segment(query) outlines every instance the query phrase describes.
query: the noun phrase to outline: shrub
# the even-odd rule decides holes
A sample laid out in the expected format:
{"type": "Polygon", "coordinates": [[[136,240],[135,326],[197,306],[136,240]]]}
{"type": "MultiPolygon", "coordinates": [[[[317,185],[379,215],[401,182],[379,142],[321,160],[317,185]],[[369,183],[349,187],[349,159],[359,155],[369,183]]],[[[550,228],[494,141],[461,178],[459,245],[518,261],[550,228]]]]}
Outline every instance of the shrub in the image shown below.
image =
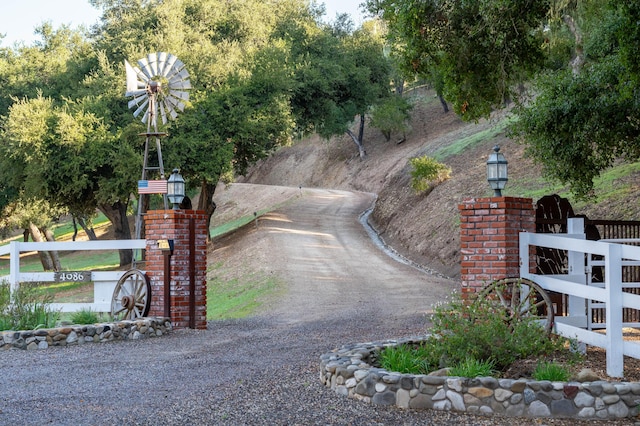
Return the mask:
{"type": "Polygon", "coordinates": [[[425,155],[421,157],[414,157],[409,160],[412,167],[411,176],[412,176],[411,187],[418,193],[432,190],[436,185],[449,179],[451,175],[451,168],[443,164],[438,162],[434,159],[425,155]]]}
{"type": "Polygon", "coordinates": [[[544,380],[553,381],[568,381],[570,377],[570,373],[568,369],[562,365],[550,362],[538,362],[538,363],[532,375],[534,379],[540,381],[544,380]]]}
{"type": "Polygon", "coordinates": [[[473,358],[469,357],[462,362],[451,367],[449,374],[452,376],[466,377],[470,378],[481,377],[486,377],[495,375],[494,362],[490,360],[479,361],[473,358]]]}
{"type": "Polygon", "coordinates": [[[71,321],[75,324],[82,324],[80,325],[89,324],[94,324],[99,322],[99,318],[98,314],[90,309],[82,309],[81,311],[75,312],[71,315],[71,321]]]}
{"type": "Polygon", "coordinates": [[[514,321],[505,321],[504,308],[498,300],[487,299],[477,300],[472,303],[464,301],[457,292],[449,304],[437,306],[432,316],[433,328],[428,344],[433,345],[440,358],[440,366],[455,365],[463,362],[469,357],[482,361],[493,361],[497,369],[502,370],[518,359],[548,354],[563,349],[565,340],[547,334],[535,320],[524,317],[514,321]]]}
{"type": "Polygon", "coordinates": [[[11,303],[10,292],[10,285],[6,282],[0,283],[0,330],[29,330],[41,328],[49,328],[54,326],[59,317],[59,313],[50,309],[50,304],[52,300],[53,296],[43,294],[39,289],[37,283],[22,283],[12,294],[13,303],[11,303]]]}

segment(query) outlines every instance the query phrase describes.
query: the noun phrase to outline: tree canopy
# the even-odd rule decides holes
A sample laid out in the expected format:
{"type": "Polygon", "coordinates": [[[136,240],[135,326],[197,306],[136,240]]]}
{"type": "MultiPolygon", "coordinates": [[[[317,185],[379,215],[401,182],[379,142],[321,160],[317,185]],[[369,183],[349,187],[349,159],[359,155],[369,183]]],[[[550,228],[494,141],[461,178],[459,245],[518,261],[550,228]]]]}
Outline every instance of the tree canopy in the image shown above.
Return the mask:
{"type": "Polygon", "coordinates": [[[385,20],[389,28],[389,38],[404,71],[440,78],[444,95],[463,119],[477,120],[514,100],[519,104],[515,110],[519,118],[514,124],[511,134],[526,145],[527,153],[542,166],[547,176],[569,185],[578,197],[588,197],[593,187],[593,179],[617,160],[636,161],[640,158],[639,137],[639,112],[640,54],[637,47],[640,40],[640,4],[623,0],[493,0],[479,1],[433,0],[369,0],[365,3],[369,12],[385,20]]]}

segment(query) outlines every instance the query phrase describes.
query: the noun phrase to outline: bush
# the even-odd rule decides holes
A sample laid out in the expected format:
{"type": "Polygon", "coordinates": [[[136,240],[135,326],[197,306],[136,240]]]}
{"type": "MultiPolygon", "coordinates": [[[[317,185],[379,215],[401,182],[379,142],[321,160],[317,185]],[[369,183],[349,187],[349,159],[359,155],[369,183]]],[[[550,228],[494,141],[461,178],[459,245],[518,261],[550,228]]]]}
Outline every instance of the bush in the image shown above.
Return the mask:
{"type": "Polygon", "coordinates": [[[54,327],[59,317],[59,313],[51,310],[49,306],[54,296],[48,296],[39,291],[37,283],[23,283],[12,293],[13,303],[11,303],[10,291],[10,287],[7,282],[3,282],[0,286],[0,330],[28,330],[54,327]]]}
{"type": "Polygon", "coordinates": [[[75,312],[71,315],[71,321],[75,324],[83,325],[88,324],[94,324],[99,322],[99,318],[98,314],[90,309],[82,309],[81,311],[75,312]]]}
{"type": "Polygon", "coordinates": [[[443,164],[438,162],[434,159],[425,155],[421,157],[414,157],[409,160],[412,167],[411,176],[412,176],[411,187],[418,193],[432,190],[436,185],[449,179],[451,175],[451,168],[443,164]]]}

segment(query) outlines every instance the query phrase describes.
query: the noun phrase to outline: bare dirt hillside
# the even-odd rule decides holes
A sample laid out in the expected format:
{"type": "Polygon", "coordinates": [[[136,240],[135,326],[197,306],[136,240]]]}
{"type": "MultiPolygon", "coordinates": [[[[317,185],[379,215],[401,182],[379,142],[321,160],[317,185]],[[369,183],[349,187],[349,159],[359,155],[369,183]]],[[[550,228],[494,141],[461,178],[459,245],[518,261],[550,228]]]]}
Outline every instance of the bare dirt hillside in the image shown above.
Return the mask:
{"type": "MultiPolygon", "coordinates": [[[[366,158],[362,161],[353,142],[346,136],[328,141],[313,137],[279,150],[272,156],[254,166],[240,182],[270,185],[313,187],[355,190],[376,193],[378,198],[371,222],[386,242],[403,255],[414,261],[454,278],[459,276],[459,226],[458,206],[465,198],[491,196],[491,192],[486,181],[486,160],[494,145],[498,144],[509,162],[509,183],[503,194],[511,196],[521,196],[521,188],[538,189],[545,186],[535,165],[523,156],[524,148],[506,137],[504,132],[497,131],[501,115],[475,123],[465,123],[452,112],[445,114],[433,93],[423,92],[416,95],[411,130],[402,144],[395,143],[400,136],[396,134],[389,143],[376,129],[368,127],[365,133],[366,158]],[[415,194],[410,187],[410,173],[409,158],[421,155],[432,155],[442,148],[482,131],[486,131],[492,136],[475,143],[443,161],[452,168],[452,178],[438,186],[429,195],[415,194]]],[[[577,211],[593,218],[636,220],[638,207],[635,201],[629,206],[628,199],[634,199],[639,190],[616,201],[588,205],[577,211]]]]}

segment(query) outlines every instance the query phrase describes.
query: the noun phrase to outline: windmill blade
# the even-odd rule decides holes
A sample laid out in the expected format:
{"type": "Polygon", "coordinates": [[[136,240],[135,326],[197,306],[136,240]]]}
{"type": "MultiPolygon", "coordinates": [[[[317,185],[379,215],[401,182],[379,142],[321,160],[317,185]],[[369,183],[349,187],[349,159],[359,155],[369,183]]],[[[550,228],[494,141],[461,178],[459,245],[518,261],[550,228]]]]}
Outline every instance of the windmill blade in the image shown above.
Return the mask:
{"type": "MultiPolygon", "coordinates": [[[[133,114],[136,118],[147,106],[149,102],[149,101],[148,97],[138,108],[133,114]]],[[[146,116],[146,113],[145,114],[146,116]]]]}
{"type": "Polygon", "coordinates": [[[138,65],[139,65],[141,69],[143,74],[147,77],[148,80],[152,80],[153,74],[150,68],[150,65],[147,58],[140,58],[142,59],[138,60],[138,65]]]}
{"type": "Polygon", "coordinates": [[[143,97],[147,96],[147,90],[145,89],[140,89],[132,92],[128,92],[127,91],[126,96],[133,96],[136,103],[140,103],[138,102],[143,99],[143,97]]]}
{"type": "Polygon", "coordinates": [[[149,80],[149,79],[138,67],[134,66],[133,67],[133,68],[137,75],[139,80],[138,83],[138,88],[144,88],[149,80]]]}
{"type": "Polygon", "coordinates": [[[176,58],[176,60],[170,70],[165,77],[170,80],[177,74],[185,68],[185,66],[183,62],[176,58]]]}
{"type": "Polygon", "coordinates": [[[159,107],[163,125],[166,125],[167,121],[167,118],[164,106],[164,102],[160,102],[159,107]]]}
{"type": "Polygon", "coordinates": [[[161,71],[161,75],[165,77],[168,75],[175,63],[177,59],[177,57],[171,54],[168,54],[166,60],[164,69],[161,71]]]}
{"type": "Polygon", "coordinates": [[[144,93],[144,94],[140,96],[138,96],[128,102],[128,108],[130,109],[136,106],[140,106],[142,102],[146,99],[147,99],[147,94],[145,90],[144,93]]]}
{"type": "Polygon", "coordinates": [[[190,89],[192,88],[190,82],[187,80],[183,81],[179,81],[174,83],[170,83],[169,86],[170,89],[190,89]]]}
{"type": "Polygon", "coordinates": [[[157,55],[157,75],[159,76],[163,76],[163,74],[167,59],[167,53],[165,52],[158,52],[157,55]]]}
{"type": "Polygon", "coordinates": [[[141,120],[144,123],[148,123],[149,113],[148,109],[144,114],[141,120]]]}
{"type": "Polygon", "coordinates": [[[166,110],[168,113],[172,120],[174,120],[176,119],[178,114],[177,113],[175,110],[174,105],[169,102],[166,99],[165,101],[166,110]]]}
{"type": "Polygon", "coordinates": [[[169,96],[165,98],[172,106],[174,109],[176,108],[183,112],[185,105],[180,99],[179,99],[172,96],[169,96]]]}
{"type": "Polygon", "coordinates": [[[138,89],[138,78],[136,72],[129,62],[125,58],[124,65],[125,63],[126,79],[126,91],[125,96],[132,96],[134,92],[138,89]]]}
{"type": "Polygon", "coordinates": [[[152,75],[152,77],[159,75],[157,67],[157,57],[156,53],[150,53],[147,55],[147,59],[149,63],[149,67],[151,71],[152,75]]]}
{"type": "Polygon", "coordinates": [[[176,82],[188,80],[189,76],[190,76],[186,69],[184,69],[178,73],[174,74],[174,76],[169,79],[169,84],[176,83],[176,82]]]}
{"type": "Polygon", "coordinates": [[[184,91],[174,90],[169,89],[169,95],[183,100],[186,101],[190,100],[189,99],[189,93],[184,91]]]}

